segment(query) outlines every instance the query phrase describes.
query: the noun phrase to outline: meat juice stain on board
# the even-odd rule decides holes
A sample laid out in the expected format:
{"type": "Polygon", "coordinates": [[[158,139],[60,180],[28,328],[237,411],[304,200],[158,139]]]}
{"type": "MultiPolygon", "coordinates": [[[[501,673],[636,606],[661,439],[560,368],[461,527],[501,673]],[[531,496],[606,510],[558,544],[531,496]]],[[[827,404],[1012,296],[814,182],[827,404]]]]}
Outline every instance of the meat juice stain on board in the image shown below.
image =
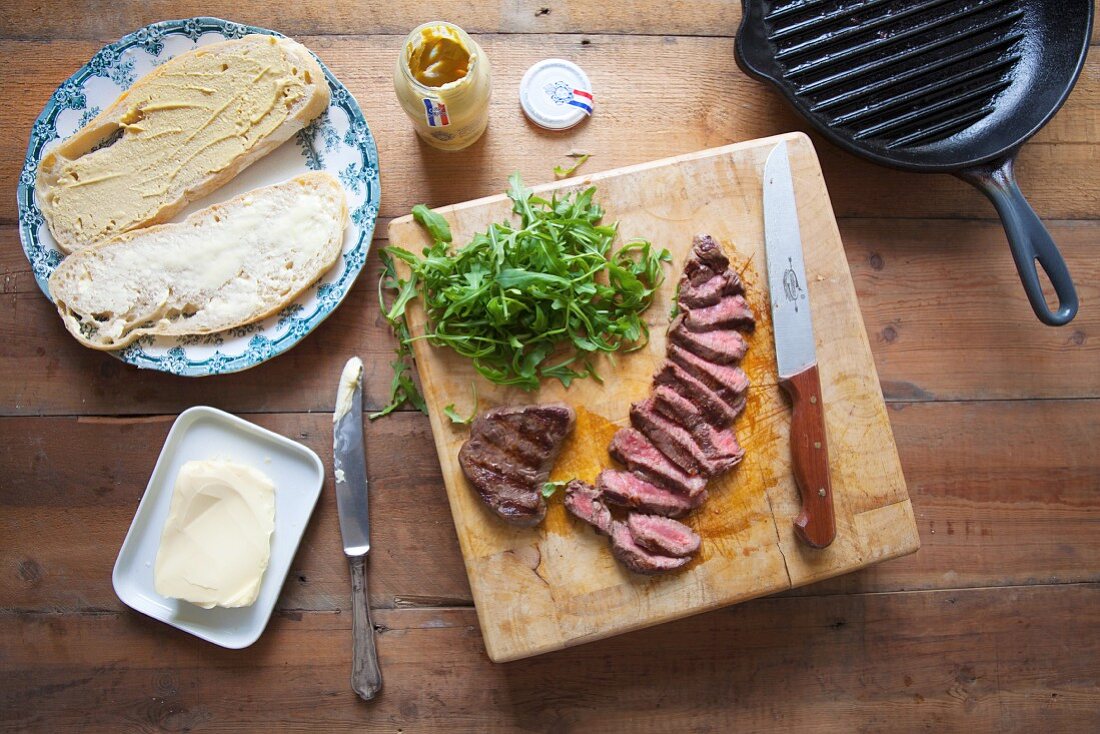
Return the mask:
{"type": "MultiPolygon", "coordinates": [[[[582,406],[573,405],[576,415],[574,429],[566,439],[550,476],[550,481],[567,481],[577,478],[593,484],[600,470],[613,466],[607,450],[613,436],[620,426],[582,406]]],[[[569,531],[570,521],[558,493],[550,501],[544,526],[547,531],[561,534],[569,531]]]]}

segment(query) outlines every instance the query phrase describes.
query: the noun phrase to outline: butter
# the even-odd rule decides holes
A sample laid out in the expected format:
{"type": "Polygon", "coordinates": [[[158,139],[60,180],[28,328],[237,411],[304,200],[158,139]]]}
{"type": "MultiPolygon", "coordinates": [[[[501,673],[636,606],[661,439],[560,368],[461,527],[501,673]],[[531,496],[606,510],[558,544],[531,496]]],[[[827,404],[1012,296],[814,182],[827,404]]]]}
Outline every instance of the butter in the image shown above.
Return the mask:
{"type": "Polygon", "coordinates": [[[155,591],[165,597],[181,599],[204,608],[250,606],[256,601],[262,579],[270,560],[270,540],[274,529],[275,487],[269,478],[257,470],[231,461],[190,461],[182,466],[176,480],[168,518],[164,528],[154,567],[155,591]]]}
{"type": "Polygon", "coordinates": [[[359,357],[352,357],[346,363],[341,375],[338,388],[335,408],[333,416],[333,423],[338,422],[351,409],[354,392],[361,382],[363,370],[363,363],[359,357]]]}

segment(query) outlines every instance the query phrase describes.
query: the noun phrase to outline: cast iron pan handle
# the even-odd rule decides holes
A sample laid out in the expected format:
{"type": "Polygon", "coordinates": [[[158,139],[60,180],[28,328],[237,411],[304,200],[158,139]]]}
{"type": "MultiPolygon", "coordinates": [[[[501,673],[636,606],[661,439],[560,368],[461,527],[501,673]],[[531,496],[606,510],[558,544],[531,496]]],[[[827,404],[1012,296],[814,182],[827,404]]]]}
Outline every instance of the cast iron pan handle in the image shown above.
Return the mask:
{"type": "Polygon", "coordinates": [[[1003,223],[1021,280],[1035,314],[1046,324],[1058,327],[1069,323],[1078,312],[1078,298],[1069,272],[1064,260],[1047,230],[1018,187],[1013,170],[1014,156],[1010,155],[1002,160],[978,167],[961,171],[956,175],[977,187],[992,201],[1003,223]],[[1059,300],[1058,311],[1052,311],[1046,301],[1038,275],[1037,264],[1041,266],[1049,278],[1059,300]]]}

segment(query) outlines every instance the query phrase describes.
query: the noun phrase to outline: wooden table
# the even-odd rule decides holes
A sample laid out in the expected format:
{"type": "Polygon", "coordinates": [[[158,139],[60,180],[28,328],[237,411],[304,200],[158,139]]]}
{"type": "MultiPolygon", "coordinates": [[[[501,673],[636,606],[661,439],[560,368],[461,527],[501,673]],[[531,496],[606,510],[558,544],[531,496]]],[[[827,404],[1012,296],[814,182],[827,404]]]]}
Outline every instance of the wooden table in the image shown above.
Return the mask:
{"type": "Polygon", "coordinates": [[[357,95],[379,144],[384,197],[378,231],[417,202],[439,205],[497,192],[514,169],[530,182],[544,181],[573,148],[595,153],[584,170],[595,171],[804,127],[772,92],[738,72],[731,53],[739,12],[733,0],[374,3],[112,1],[0,4],[0,130],[0,272],[0,729],[45,731],[254,730],[661,732],[924,730],[1094,732],[1100,729],[1100,221],[1100,56],[1094,54],[1064,110],[1022,151],[1020,181],[1062,248],[1081,293],[1081,315],[1066,329],[1043,328],[1030,313],[992,208],[975,190],[947,176],[923,177],[879,169],[818,143],[920,526],[923,548],[915,555],[839,579],[660,627],[511,664],[493,665],[485,656],[425,416],[405,411],[367,427],[376,526],[370,590],[387,688],[377,702],[364,705],[350,691],[349,583],[339,541],[333,492],[326,488],[265,636],[244,652],[219,649],[123,608],[110,587],[112,564],[172,420],[189,405],[212,404],[308,444],[328,461],[335,379],[345,358],[356,351],[366,359],[366,399],[376,407],[387,400],[392,342],[375,304],[376,259],[337,313],[289,354],[243,374],[194,380],[138,371],[72,341],[37,287],[19,245],[14,192],[31,123],[54,88],[104,44],[149,21],[206,13],[277,29],[307,43],[357,95]],[[484,141],[462,154],[442,154],[418,144],[392,93],[390,74],[405,32],[435,16],[450,19],[475,34],[494,64],[493,120],[484,141]],[[524,122],[517,100],[518,79],[532,62],[550,55],[574,59],[586,69],[598,93],[598,112],[587,125],[566,136],[545,133],[524,122]]]}

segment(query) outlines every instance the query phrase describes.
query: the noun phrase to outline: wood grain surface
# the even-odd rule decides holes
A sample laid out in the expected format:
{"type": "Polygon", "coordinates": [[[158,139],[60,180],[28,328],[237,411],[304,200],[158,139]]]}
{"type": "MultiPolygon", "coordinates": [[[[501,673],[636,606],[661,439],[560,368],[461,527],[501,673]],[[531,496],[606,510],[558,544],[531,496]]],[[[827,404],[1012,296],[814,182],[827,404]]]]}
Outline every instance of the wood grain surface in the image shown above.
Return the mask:
{"type": "MultiPolygon", "coordinates": [[[[367,426],[376,533],[370,575],[386,689],[373,705],[362,705],[350,690],[350,600],[330,484],[320,501],[267,632],[249,651],[223,651],[126,610],[110,590],[110,569],[173,418],[192,404],[213,404],[302,441],[330,462],[332,385],[349,353],[365,357],[367,402],[385,404],[392,344],[374,301],[374,258],[340,310],[297,348],[254,371],[207,380],[181,380],[135,370],[74,344],[35,285],[17,239],[14,197],[0,198],[0,731],[632,731],[1094,732],[1100,729],[1100,338],[1099,221],[1100,68],[1094,52],[1064,109],[1022,150],[1019,179],[1062,249],[1081,294],[1082,312],[1067,329],[1043,328],[1030,313],[992,209],[980,194],[954,179],[880,170],[816,140],[921,536],[919,553],[768,598],[525,661],[496,665],[486,658],[427,420],[413,412],[367,426]]],[[[433,0],[422,3],[130,0],[0,2],[0,49],[10,72],[0,76],[0,189],[14,190],[30,126],[54,88],[105,44],[151,21],[206,13],[280,30],[306,41],[344,81],[363,106],[382,155],[383,211],[375,247],[385,243],[386,224],[419,201],[436,207],[501,192],[512,169],[539,184],[571,149],[592,152],[583,174],[806,127],[766,87],[744,77],[732,62],[732,36],[741,13],[736,0],[472,2],[433,0]],[[388,71],[404,33],[428,17],[446,17],[476,33],[496,69],[492,123],[484,144],[456,158],[420,146],[392,96],[388,71]],[[601,99],[593,120],[571,133],[554,135],[531,128],[515,106],[515,88],[527,63],[552,55],[574,59],[591,75],[601,99]]]]}
{"type": "MultiPolygon", "coordinates": [[[[580,380],[567,389],[548,380],[533,394],[481,380],[467,359],[422,340],[412,343],[451,506],[489,656],[496,661],[507,661],[601,638],[830,577],[915,551],[920,544],[849,272],[814,148],[806,136],[795,134],[728,146],[564,181],[534,190],[543,197],[594,186],[608,221],[617,221],[622,242],[642,236],[671,253],[672,264],[645,317],[651,338],[643,350],[593,361],[603,380],[580,380]],[[746,296],[758,320],[742,365],[751,382],[747,407],[734,426],[747,458],[733,471],[708,483],[708,504],[684,520],[704,539],[698,558],[681,572],[649,579],[628,573],[613,560],[606,543],[554,502],[545,521],[537,528],[517,529],[494,518],[465,480],[456,456],[469,431],[453,425],[442,412],[449,403],[465,414],[501,405],[561,401],[573,406],[579,417],[550,478],[594,480],[600,469],[612,467],[606,447],[617,428],[629,424],[629,406],[652,392],[652,377],[666,357],[666,335],[680,271],[697,232],[709,233],[724,247],[746,284],[746,296]],[[780,141],[787,141],[805,253],[808,292],[813,311],[825,428],[829,437],[838,538],[825,552],[807,548],[794,536],[801,503],[791,462],[791,413],[779,387],[764,260],[763,171],[767,157],[780,141]]],[[[448,219],[455,241],[463,242],[509,214],[511,201],[500,195],[435,210],[448,219]]],[[[409,217],[400,218],[389,225],[389,242],[416,253],[429,243],[425,231],[409,217]]],[[[412,336],[424,334],[424,313],[415,301],[408,312],[412,336]]]]}

